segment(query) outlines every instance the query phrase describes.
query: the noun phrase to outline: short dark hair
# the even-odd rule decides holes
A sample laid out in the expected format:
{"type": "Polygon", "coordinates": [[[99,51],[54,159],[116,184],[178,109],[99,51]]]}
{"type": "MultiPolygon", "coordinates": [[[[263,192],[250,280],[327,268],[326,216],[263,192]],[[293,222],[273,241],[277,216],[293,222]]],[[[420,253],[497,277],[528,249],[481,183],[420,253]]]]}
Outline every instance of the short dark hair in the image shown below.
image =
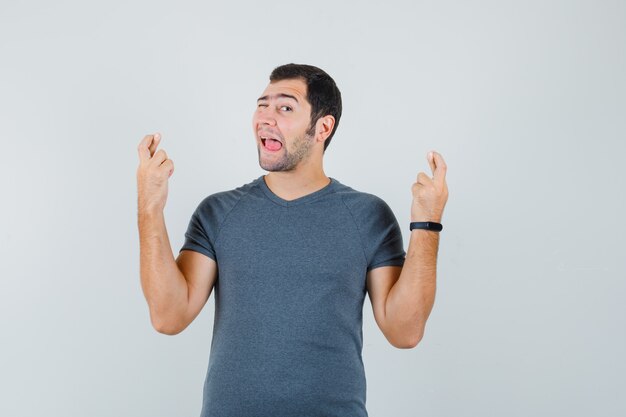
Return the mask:
{"type": "Polygon", "coordinates": [[[342,107],[341,94],[335,82],[326,72],[319,68],[311,65],[290,63],[275,68],[271,73],[269,78],[270,82],[274,82],[289,79],[301,79],[307,84],[307,100],[311,106],[311,118],[309,128],[307,132],[308,136],[314,134],[316,121],[327,115],[331,115],[335,118],[335,123],[331,132],[325,141],[324,146],[324,151],[326,150],[338,126],[342,111],[342,107]]]}

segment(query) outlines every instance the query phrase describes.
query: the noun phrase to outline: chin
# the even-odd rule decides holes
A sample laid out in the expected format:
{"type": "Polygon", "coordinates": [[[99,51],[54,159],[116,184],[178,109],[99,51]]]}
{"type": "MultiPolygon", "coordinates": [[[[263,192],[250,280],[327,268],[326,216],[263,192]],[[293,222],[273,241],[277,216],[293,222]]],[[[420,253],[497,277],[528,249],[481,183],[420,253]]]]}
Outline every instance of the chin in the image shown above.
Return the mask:
{"type": "Polygon", "coordinates": [[[264,163],[259,157],[259,165],[261,169],[271,172],[276,171],[273,166],[267,163],[264,163]]]}
{"type": "Polygon", "coordinates": [[[292,171],[294,167],[287,167],[283,165],[278,165],[265,164],[261,162],[263,161],[259,161],[259,164],[262,169],[269,172],[283,172],[292,171]]]}

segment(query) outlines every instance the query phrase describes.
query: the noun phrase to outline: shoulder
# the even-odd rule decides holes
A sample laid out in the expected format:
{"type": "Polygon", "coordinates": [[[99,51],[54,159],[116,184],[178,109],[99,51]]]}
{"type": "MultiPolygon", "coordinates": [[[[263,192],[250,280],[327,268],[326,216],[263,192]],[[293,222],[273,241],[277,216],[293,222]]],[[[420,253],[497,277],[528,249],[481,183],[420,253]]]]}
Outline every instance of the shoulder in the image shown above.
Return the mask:
{"type": "Polygon", "coordinates": [[[205,197],[199,203],[197,210],[200,214],[210,214],[219,217],[222,215],[226,215],[242,198],[253,190],[258,184],[258,178],[246,184],[240,186],[234,189],[216,192],[205,197]]]}
{"type": "Polygon", "coordinates": [[[374,194],[356,190],[348,186],[342,185],[337,191],[337,193],[347,208],[353,215],[364,216],[380,215],[382,213],[387,213],[391,210],[388,204],[380,197],[374,194]]]}

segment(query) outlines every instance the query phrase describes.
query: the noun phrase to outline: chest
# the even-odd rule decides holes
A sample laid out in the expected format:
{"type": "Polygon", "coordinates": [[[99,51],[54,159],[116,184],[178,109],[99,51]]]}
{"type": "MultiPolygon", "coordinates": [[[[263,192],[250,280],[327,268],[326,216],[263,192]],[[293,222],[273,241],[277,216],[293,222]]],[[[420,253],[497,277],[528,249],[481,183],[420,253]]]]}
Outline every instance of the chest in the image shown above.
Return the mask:
{"type": "Polygon", "coordinates": [[[223,224],[216,246],[221,287],[229,280],[234,284],[243,285],[249,288],[258,285],[279,287],[288,290],[316,287],[325,288],[334,287],[361,291],[365,284],[366,262],[359,233],[349,212],[323,202],[300,207],[283,207],[272,205],[255,208],[245,207],[235,208],[223,224]]]}

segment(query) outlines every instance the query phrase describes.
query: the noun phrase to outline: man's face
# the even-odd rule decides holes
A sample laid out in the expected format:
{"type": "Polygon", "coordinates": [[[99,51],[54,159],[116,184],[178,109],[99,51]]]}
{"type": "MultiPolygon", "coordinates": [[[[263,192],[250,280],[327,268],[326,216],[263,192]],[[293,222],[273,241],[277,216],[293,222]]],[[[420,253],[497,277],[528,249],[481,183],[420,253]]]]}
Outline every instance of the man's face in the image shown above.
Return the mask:
{"type": "Polygon", "coordinates": [[[314,135],[307,135],[310,119],[311,107],[306,98],[306,83],[300,79],[291,79],[270,83],[261,95],[257,102],[257,107],[253,117],[253,129],[256,138],[260,167],[268,171],[293,171],[299,162],[308,158],[315,142],[314,135]]]}

